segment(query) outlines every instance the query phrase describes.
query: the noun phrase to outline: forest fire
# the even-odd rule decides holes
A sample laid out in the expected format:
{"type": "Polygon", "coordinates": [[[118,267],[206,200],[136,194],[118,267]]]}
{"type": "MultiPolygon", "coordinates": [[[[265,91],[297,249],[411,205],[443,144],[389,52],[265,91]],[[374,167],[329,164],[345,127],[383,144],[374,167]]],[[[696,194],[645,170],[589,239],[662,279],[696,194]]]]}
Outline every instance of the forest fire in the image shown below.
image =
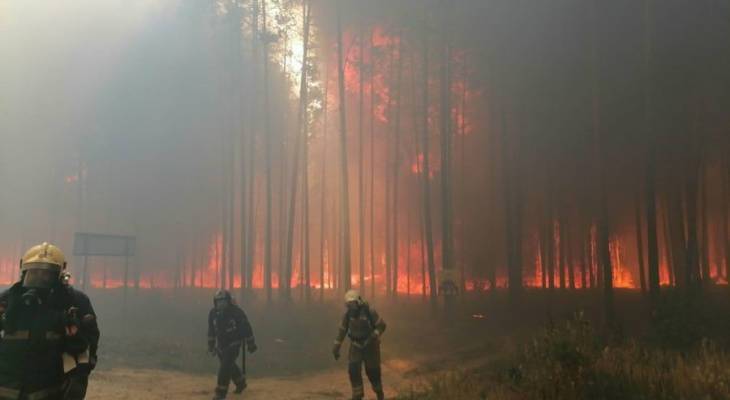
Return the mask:
{"type": "Polygon", "coordinates": [[[0,398],[82,393],[93,399],[226,399],[235,393],[251,400],[329,398],[526,399],[730,399],[730,345],[727,326],[730,261],[730,2],[652,1],[246,0],[0,1],[0,398]],[[20,368],[31,353],[44,368],[20,368]]]}

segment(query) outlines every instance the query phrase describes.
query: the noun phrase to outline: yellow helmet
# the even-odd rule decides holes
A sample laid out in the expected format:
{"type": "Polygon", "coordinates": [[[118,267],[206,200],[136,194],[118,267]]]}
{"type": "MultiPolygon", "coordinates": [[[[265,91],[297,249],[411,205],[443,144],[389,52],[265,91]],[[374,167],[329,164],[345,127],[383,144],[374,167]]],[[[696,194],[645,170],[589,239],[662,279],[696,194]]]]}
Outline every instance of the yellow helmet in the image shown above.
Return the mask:
{"type": "Polygon", "coordinates": [[[346,292],[345,297],[345,303],[355,302],[362,303],[362,299],[358,291],[356,290],[350,290],[346,292]]]}
{"type": "Polygon", "coordinates": [[[20,267],[22,272],[32,269],[45,269],[54,270],[58,272],[63,272],[66,268],[66,260],[64,254],[57,246],[45,242],[29,249],[22,258],[20,267]]]}

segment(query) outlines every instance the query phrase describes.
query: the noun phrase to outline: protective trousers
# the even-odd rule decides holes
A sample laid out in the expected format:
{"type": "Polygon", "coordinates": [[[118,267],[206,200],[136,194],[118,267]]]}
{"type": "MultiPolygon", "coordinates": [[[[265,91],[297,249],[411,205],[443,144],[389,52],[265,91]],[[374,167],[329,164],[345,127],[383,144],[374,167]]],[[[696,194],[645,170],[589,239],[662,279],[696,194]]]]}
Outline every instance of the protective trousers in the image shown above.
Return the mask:
{"type": "Polygon", "coordinates": [[[236,363],[240,353],[240,346],[236,346],[234,347],[229,347],[218,352],[220,363],[218,373],[216,392],[216,395],[221,398],[225,398],[230,383],[232,380],[235,385],[240,386],[245,383],[245,363],[244,366],[244,370],[240,369],[236,363]]]}
{"type": "Polygon", "coordinates": [[[349,362],[348,371],[353,394],[353,399],[362,399],[364,396],[364,388],[362,374],[362,366],[365,365],[365,371],[374,391],[380,400],[383,398],[383,390],[381,376],[381,369],[380,342],[377,340],[373,340],[364,345],[356,342],[352,342],[349,349],[349,362]]]}

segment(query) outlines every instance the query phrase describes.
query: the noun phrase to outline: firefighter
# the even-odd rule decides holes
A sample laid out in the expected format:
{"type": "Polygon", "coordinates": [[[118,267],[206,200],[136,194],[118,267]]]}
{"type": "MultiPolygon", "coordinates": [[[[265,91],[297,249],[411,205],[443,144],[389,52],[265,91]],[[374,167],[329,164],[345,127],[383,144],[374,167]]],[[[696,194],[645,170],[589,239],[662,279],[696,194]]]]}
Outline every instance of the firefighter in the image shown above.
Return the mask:
{"type": "Polygon", "coordinates": [[[339,360],[341,346],[346,336],[350,339],[348,371],[353,394],[352,400],[362,400],[364,396],[364,389],[362,375],[362,365],[365,364],[365,371],[378,400],[385,399],[381,378],[380,339],[386,328],[386,323],[370,305],[364,301],[356,290],[349,290],[345,296],[346,312],[342,320],[333,348],[333,353],[335,360],[339,360]]]}
{"type": "Polygon", "coordinates": [[[209,313],[208,324],[208,351],[213,355],[218,356],[220,363],[217,380],[217,385],[213,399],[217,400],[226,399],[229,385],[232,380],[235,386],[235,393],[240,393],[247,387],[245,365],[245,351],[242,360],[242,369],[237,366],[236,361],[240,353],[241,347],[245,346],[249,353],[254,353],[257,349],[251,325],[245,313],[234,301],[230,293],[226,290],[219,290],[214,297],[214,306],[209,313]]]}
{"type": "Polygon", "coordinates": [[[44,242],[28,250],[20,261],[21,279],[0,295],[0,399],[25,400],[80,400],[85,398],[89,375],[96,365],[96,353],[99,337],[96,315],[89,299],[86,295],[68,285],[69,276],[66,272],[65,256],[58,247],[44,242]]]}

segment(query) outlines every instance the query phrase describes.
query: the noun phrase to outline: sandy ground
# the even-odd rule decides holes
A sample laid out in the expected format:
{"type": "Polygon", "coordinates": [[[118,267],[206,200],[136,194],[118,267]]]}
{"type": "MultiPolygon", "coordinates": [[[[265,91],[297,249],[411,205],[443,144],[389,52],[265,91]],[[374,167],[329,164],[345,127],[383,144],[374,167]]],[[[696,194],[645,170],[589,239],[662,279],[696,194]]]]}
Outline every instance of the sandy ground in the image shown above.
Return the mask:
{"type": "MultiPolygon", "coordinates": [[[[198,375],[164,370],[148,369],[135,370],[123,368],[117,368],[109,370],[98,371],[93,374],[87,398],[91,400],[147,400],[170,399],[187,400],[212,398],[215,381],[215,375],[198,375]]],[[[345,362],[341,362],[341,369],[285,378],[262,378],[250,379],[248,388],[242,395],[229,394],[228,399],[273,400],[282,400],[349,399],[350,391],[345,362]]],[[[389,397],[409,388],[417,382],[406,377],[408,372],[416,367],[415,363],[405,360],[391,360],[383,365],[383,371],[386,394],[389,397]]],[[[367,385],[366,399],[375,399],[367,385]]]]}

